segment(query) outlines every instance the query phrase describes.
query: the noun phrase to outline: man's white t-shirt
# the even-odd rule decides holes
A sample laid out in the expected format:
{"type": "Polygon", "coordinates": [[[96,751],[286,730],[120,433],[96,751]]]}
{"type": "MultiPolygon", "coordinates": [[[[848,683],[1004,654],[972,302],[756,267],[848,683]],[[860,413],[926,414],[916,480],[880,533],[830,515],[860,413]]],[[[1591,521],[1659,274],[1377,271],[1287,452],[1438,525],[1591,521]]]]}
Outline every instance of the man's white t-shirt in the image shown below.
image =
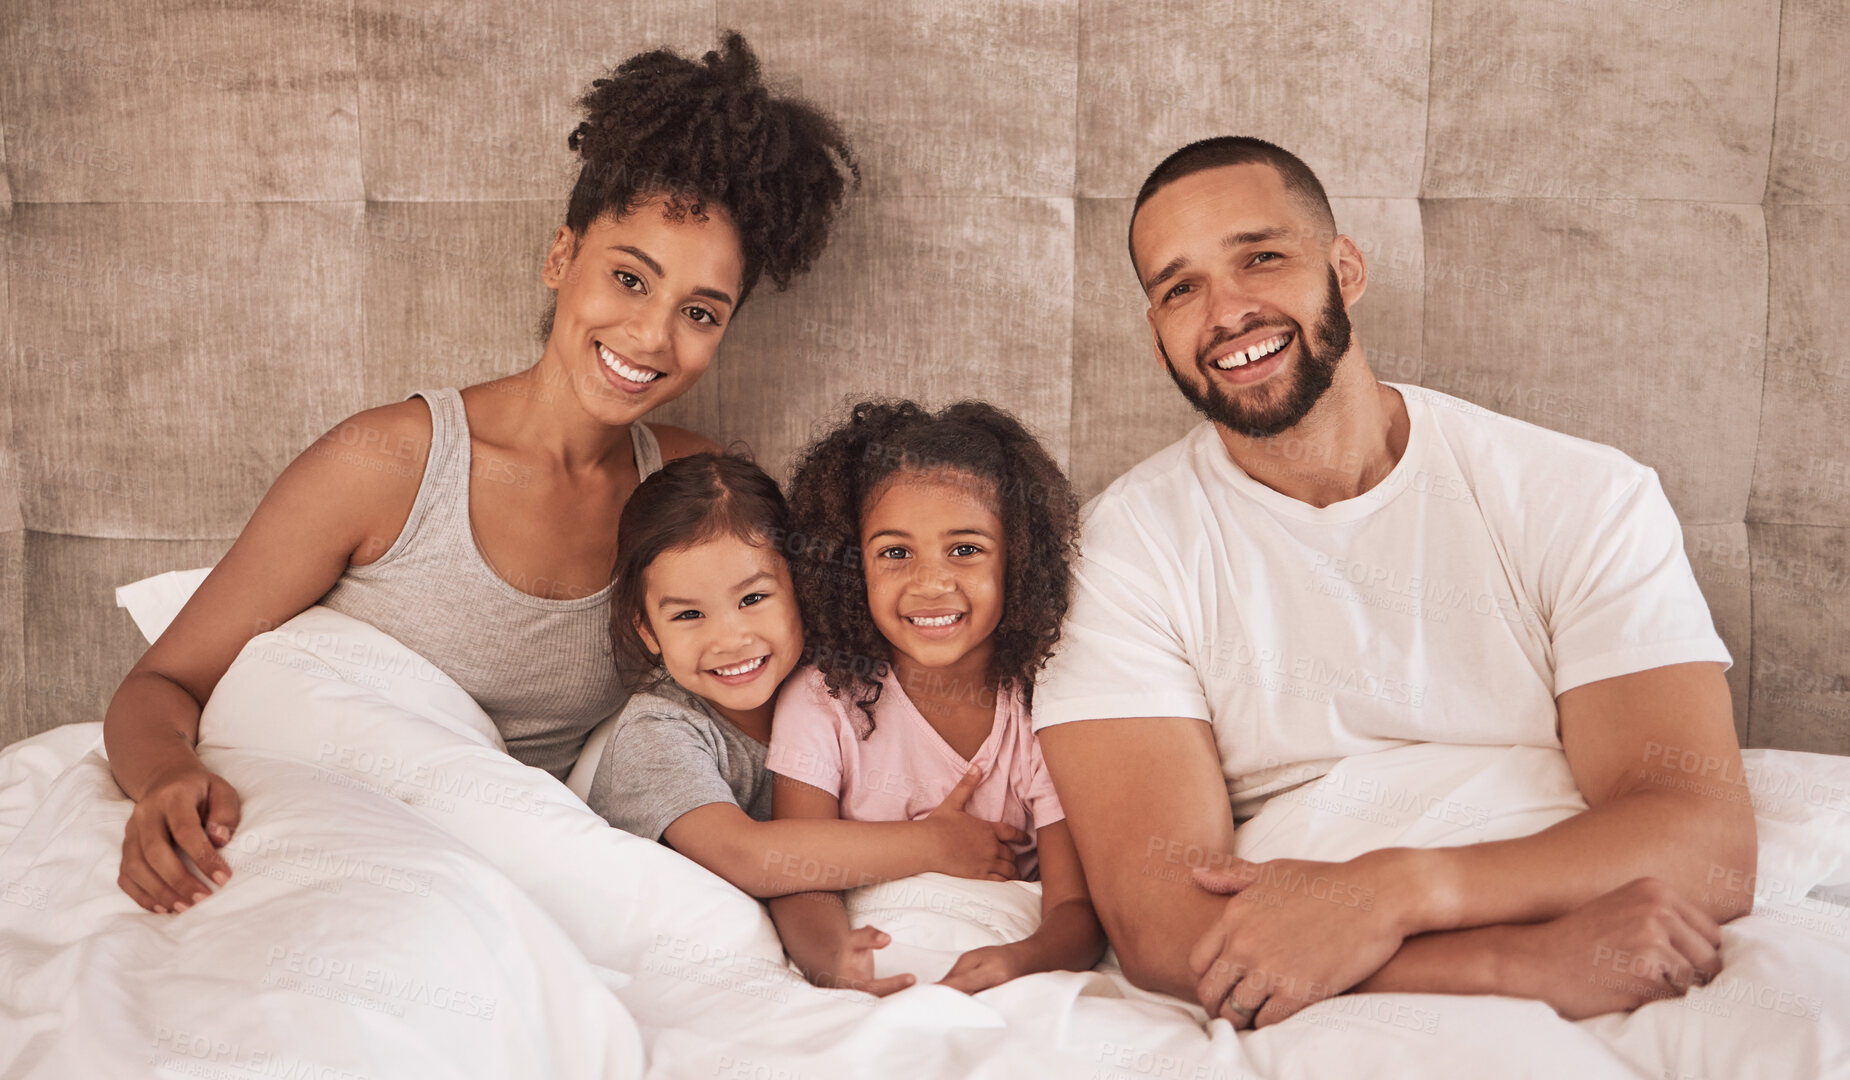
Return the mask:
{"type": "Polygon", "coordinates": [[[1269,796],[1322,774],[1342,758],[1419,741],[1559,747],[1555,697],[1589,682],[1685,661],[1730,662],[1683,551],[1680,526],[1654,472],[1615,449],[1553,432],[1421,387],[1392,384],[1406,402],[1411,428],[1403,457],[1385,479],[1357,498],[1317,508],[1265,487],[1237,467],[1209,422],[1118,478],[1085,508],[1076,595],[1057,650],[1036,686],[1033,728],[1094,718],[1189,717],[1211,722],[1236,815],[1246,818],[1269,796]]]}

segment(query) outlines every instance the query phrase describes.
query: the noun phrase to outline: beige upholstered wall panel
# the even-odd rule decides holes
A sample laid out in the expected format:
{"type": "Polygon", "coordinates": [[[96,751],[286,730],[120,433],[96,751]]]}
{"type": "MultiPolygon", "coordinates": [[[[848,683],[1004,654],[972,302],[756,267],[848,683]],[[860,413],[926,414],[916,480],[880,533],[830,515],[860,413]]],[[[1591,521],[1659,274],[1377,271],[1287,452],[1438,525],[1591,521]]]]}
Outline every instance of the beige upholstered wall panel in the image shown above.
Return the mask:
{"type": "Polygon", "coordinates": [[[0,8],[0,578],[0,740],[97,715],[140,643],[109,595],[117,583],[215,559],[283,464],[341,416],[427,385],[461,385],[521,370],[538,356],[539,256],[563,214],[575,98],[602,67],[654,44],[703,50],[729,25],[745,31],[775,82],[811,96],[840,119],[858,147],[866,181],[816,271],[782,296],[763,288],[730,331],[712,373],[655,418],[749,445],[779,475],[819,420],[854,396],[989,397],[1041,431],[1086,496],[1196,422],[1155,361],[1123,241],[1131,196],[1159,157],[1191,138],[1237,131],[1280,140],[1317,168],[1370,265],[1370,288],[1353,315],[1374,370],[1622,449],[1658,470],[1685,525],[1686,549],[1730,651],[1737,726],[1749,744],[1850,752],[1850,304],[1850,16],[1836,0],[1573,0],[896,0],[537,0],[533,3],[304,0],[228,5],[217,0],[16,0],[0,8]]]}
{"type": "Polygon", "coordinates": [[[32,631],[25,635],[21,661],[23,686],[6,688],[23,716],[22,734],[32,734],[60,724],[100,719],[117,685],[146,646],[126,612],[115,607],[114,590],[119,585],[174,568],[210,565],[224,554],[228,541],[178,541],[112,540],[34,532],[26,534],[21,557],[22,623],[32,631]]]}
{"type": "Polygon", "coordinates": [[[720,24],[740,29],[784,80],[836,116],[854,137],[868,196],[1072,196],[1075,136],[1073,128],[1078,0],[886,0],[873,4],[815,3],[811,0],[720,0],[720,24]]]}
{"type": "Polygon", "coordinates": [[[872,197],[858,201],[816,270],[782,296],[755,294],[722,349],[717,369],[724,436],[743,438],[778,475],[821,418],[839,413],[846,400],[872,395],[908,396],[942,405],[965,397],[990,400],[1015,412],[1042,436],[1056,459],[1066,464],[1071,391],[1073,234],[1072,200],[1039,198],[872,197]]]}
{"type": "Polygon", "coordinates": [[[1771,272],[1760,444],[1754,470],[1751,516],[1756,521],[1850,526],[1850,348],[1850,305],[1843,284],[1850,279],[1850,206],[1774,205],[1767,209],[1771,272]]]}
{"type": "Polygon", "coordinates": [[[1427,347],[1421,383],[1544,426],[1615,446],[1659,470],[1666,492],[1685,523],[1740,522],[1745,511],[1759,414],[1758,360],[1750,351],[1766,324],[1766,255],[1764,226],[1758,206],[1665,201],[1595,202],[1552,199],[1447,199],[1425,201],[1427,347]]]}
{"type": "Polygon", "coordinates": [[[578,120],[574,103],[594,74],[627,55],[663,45],[687,51],[713,47],[713,5],[642,0],[592,4],[562,0],[446,0],[442,3],[353,0],[350,47],[359,59],[358,106],[362,135],[358,159],[368,199],[389,201],[561,199],[573,179],[565,139],[578,120]]]}
{"type": "Polygon", "coordinates": [[[1428,0],[1379,0],[1363,5],[1332,0],[1091,0],[1085,3],[1079,38],[1079,114],[1078,193],[1085,196],[1134,196],[1151,167],[1168,152],[1194,139],[1229,133],[1251,134],[1290,146],[1317,172],[1330,195],[1417,196],[1420,183],[1428,82],[1427,45],[1434,12],[1428,0]],[[1357,138],[1362,131],[1389,136],[1357,138]]]}
{"type": "Polygon", "coordinates": [[[0,77],[6,84],[9,177],[15,200],[79,202],[335,200],[361,198],[360,126],[350,6],[345,0],[276,0],[252,5],[176,0],[10,0],[0,8],[0,77]]]}
{"type": "Polygon", "coordinates": [[[1842,754],[1850,753],[1850,529],[1820,526],[1748,524],[1752,549],[1754,642],[1750,739],[1753,745],[1842,754]]]}
{"type": "Polygon", "coordinates": [[[169,538],[234,536],[278,471],[317,435],[360,406],[360,203],[19,203],[8,226],[9,307],[21,369],[15,383],[13,449],[19,455],[24,522],[31,529],[91,536],[169,538]]]}
{"type": "Polygon", "coordinates": [[[1781,18],[1778,78],[1778,107],[1767,195],[1768,201],[1832,203],[1840,205],[1850,200],[1850,107],[1850,24],[1850,8],[1833,0],[1787,0],[1781,18]]]}
{"type": "Polygon", "coordinates": [[[1435,0],[1425,195],[1443,197],[1490,196],[1706,200],[1758,204],[1765,185],[1773,113],[1780,5],[1778,0],[1666,0],[1613,3],[1529,3],[1500,0],[1435,0]]]}

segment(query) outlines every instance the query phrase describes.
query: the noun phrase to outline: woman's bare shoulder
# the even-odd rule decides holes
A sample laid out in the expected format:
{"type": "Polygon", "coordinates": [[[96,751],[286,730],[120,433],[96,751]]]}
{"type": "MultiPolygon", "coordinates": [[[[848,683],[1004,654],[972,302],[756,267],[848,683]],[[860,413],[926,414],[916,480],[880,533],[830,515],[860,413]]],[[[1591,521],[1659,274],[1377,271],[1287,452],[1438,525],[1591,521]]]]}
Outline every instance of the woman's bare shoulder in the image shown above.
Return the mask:
{"type": "Polygon", "coordinates": [[[721,453],[721,447],[710,439],[684,428],[672,425],[650,423],[647,428],[655,435],[664,462],[699,453],[721,453]]]}

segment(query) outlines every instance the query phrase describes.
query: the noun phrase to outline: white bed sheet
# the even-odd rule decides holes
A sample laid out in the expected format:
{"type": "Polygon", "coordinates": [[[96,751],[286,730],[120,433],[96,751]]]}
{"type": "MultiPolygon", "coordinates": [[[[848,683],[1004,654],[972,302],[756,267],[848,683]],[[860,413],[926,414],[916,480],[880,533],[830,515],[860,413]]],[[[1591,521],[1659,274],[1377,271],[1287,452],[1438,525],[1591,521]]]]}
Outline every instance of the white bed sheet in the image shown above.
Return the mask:
{"type": "MultiPolygon", "coordinates": [[[[1031,976],[973,997],[928,984],[882,999],[810,987],[788,968],[762,906],[666,849],[609,828],[554,778],[507,758],[486,718],[450,680],[379,631],[320,608],[249,644],[220,685],[202,722],[201,755],[244,794],[245,818],[228,853],[237,875],[215,896],[178,918],[141,913],[114,885],[127,801],[109,778],[96,724],[59,729],[0,751],[0,1014],[0,1076],[683,1076],[773,1078],[853,1076],[1085,1076],[1160,1080],[1347,1076],[1800,1077],[1850,1074],[1850,912],[1809,895],[1845,882],[1850,759],[1750,751],[1763,851],[1756,913],[1726,927],[1725,974],[1687,998],[1575,1025],[1534,1001],[1425,995],[1350,995],[1260,1032],[1240,1035],[1186,1003],[1133,989],[1113,969],[1031,976]]],[[[1535,830],[1576,808],[1558,753],[1427,746],[1353,761],[1322,781],[1276,801],[1240,835],[1243,854],[1336,858],[1383,843],[1460,843],[1535,830]]],[[[1018,933],[1033,904],[1021,886],[927,876],[874,888],[854,902],[902,941],[938,954],[1018,933]]]]}

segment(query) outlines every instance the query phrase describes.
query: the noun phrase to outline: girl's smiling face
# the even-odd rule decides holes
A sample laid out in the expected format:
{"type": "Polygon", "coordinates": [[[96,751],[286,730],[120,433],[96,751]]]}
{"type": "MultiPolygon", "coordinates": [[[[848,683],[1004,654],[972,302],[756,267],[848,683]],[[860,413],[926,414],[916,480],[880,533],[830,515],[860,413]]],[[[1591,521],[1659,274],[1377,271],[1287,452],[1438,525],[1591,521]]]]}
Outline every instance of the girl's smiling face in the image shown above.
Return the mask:
{"type": "Polygon", "coordinates": [[[991,638],[1001,619],[1006,569],[1004,526],[995,509],[993,484],[957,471],[945,470],[929,473],[901,473],[890,479],[864,510],[860,536],[867,596],[874,624],[896,652],[920,667],[942,669],[965,663],[986,669],[993,646],[991,638]]]}
{"type": "Polygon", "coordinates": [[[785,560],[772,546],[725,535],[685,548],[663,552],[645,570],[644,615],[638,627],[645,644],[660,656],[667,673],[686,690],[708,700],[737,724],[743,715],[769,706],[777,689],[799,660],[803,647],[802,622],[785,560]]]}
{"type": "Polygon", "coordinates": [[[740,296],[744,257],[738,233],[723,209],[709,204],[704,220],[688,214],[677,219],[668,215],[666,199],[658,197],[642,203],[620,218],[607,214],[594,219],[581,238],[561,226],[543,267],[542,280],[558,294],[547,350],[569,375],[573,392],[587,412],[610,425],[626,424],[686,391],[710,366],[740,296]]]}

